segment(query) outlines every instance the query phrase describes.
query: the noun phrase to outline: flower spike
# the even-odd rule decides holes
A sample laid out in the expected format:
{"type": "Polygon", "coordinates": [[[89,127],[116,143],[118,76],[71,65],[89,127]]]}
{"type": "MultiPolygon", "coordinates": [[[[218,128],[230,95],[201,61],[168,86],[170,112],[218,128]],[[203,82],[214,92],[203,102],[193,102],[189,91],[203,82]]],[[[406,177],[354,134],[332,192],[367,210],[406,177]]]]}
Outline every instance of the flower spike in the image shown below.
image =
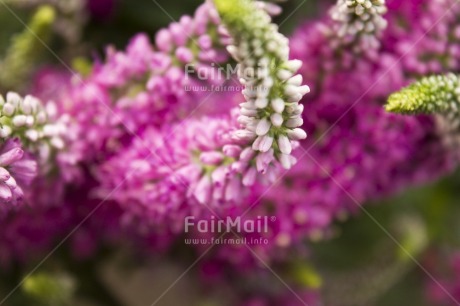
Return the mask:
{"type": "Polygon", "coordinates": [[[460,82],[459,77],[453,74],[439,75],[422,78],[420,81],[414,83],[398,92],[391,95],[386,106],[386,111],[403,114],[432,114],[437,113],[444,114],[448,113],[458,115],[460,99],[460,82]]]}
{"type": "MultiPolygon", "coordinates": [[[[257,9],[257,4],[249,0],[238,0],[230,2],[225,0],[214,0],[215,4],[224,24],[227,28],[234,40],[234,45],[229,45],[228,50],[239,64],[238,74],[241,82],[245,87],[243,94],[247,100],[239,106],[241,106],[239,122],[244,128],[235,132],[234,137],[250,141],[252,150],[260,154],[269,155],[277,159],[285,168],[289,169],[295,161],[290,155],[297,140],[304,139],[308,135],[299,127],[304,123],[301,117],[304,107],[298,103],[310,89],[307,85],[302,86],[302,77],[296,74],[302,63],[296,60],[289,60],[289,52],[288,39],[278,32],[278,27],[272,23],[269,14],[263,10],[257,9]]],[[[271,163],[269,158],[258,158],[259,173],[271,163]]]]}
{"type": "Polygon", "coordinates": [[[337,4],[331,9],[330,13],[331,17],[335,22],[334,30],[336,31],[338,37],[344,44],[353,43],[356,51],[365,53],[371,50],[376,49],[380,46],[379,39],[383,31],[387,26],[387,22],[383,16],[387,11],[385,0],[338,0],[337,4]]]}
{"type": "Polygon", "coordinates": [[[43,166],[43,170],[53,166],[52,161],[56,152],[63,149],[65,145],[65,139],[67,130],[65,124],[59,120],[55,121],[55,116],[57,111],[56,106],[50,102],[45,105],[38,99],[32,96],[23,97],[13,92],[8,92],[5,98],[0,94],[0,141],[5,141],[9,139],[19,139],[24,148],[38,157],[40,165],[43,166]]]}
{"type": "MultiPolygon", "coordinates": [[[[446,75],[436,75],[424,78],[419,81],[414,83],[398,92],[391,95],[386,106],[386,110],[390,112],[404,114],[435,114],[437,132],[441,135],[445,147],[457,150],[460,146],[460,140],[459,136],[460,126],[460,115],[459,111],[460,99],[460,78],[456,75],[451,73],[446,75]]],[[[456,158],[460,158],[455,152],[456,158]]]]}

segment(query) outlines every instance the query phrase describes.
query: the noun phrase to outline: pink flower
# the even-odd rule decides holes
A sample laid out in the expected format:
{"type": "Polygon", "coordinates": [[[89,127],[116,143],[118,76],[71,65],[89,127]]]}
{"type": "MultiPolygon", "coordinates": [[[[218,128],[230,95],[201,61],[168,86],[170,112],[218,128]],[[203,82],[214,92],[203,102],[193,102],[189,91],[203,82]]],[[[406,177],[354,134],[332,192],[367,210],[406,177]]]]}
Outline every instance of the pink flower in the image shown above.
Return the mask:
{"type": "MultiPolygon", "coordinates": [[[[37,175],[37,163],[28,153],[24,152],[18,139],[8,139],[2,145],[0,151],[0,205],[4,206],[8,204],[14,206],[23,201],[25,195],[24,194],[30,186],[32,182],[37,175]]],[[[5,209],[3,206],[1,210],[5,209]]]]}

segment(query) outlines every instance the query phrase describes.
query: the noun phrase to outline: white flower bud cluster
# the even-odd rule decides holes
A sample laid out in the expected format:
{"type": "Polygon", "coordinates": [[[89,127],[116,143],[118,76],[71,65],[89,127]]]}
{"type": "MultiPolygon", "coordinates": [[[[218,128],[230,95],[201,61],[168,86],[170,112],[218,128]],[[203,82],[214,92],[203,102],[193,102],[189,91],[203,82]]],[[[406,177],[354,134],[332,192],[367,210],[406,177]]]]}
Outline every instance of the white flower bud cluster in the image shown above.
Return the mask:
{"type": "Polygon", "coordinates": [[[355,42],[357,51],[362,51],[366,52],[369,49],[377,49],[380,45],[379,38],[381,34],[387,26],[387,22],[383,15],[388,11],[384,0],[338,0],[337,4],[331,9],[330,14],[331,18],[336,22],[336,28],[334,28],[336,35],[346,43],[355,42]]]}
{"type": "Polygon", "coordinates": [[[422,81],[419,82],[434,92],[430,95],[425,92],[425,100],[423,101],[427,106],[424,112],[429,113],[435,113],[434,119],[435,119],[437,133],[441,136],[441,140],[445,148],[451,151],[454,157],[458,160],[460,160],[460,77],[452,73],[445,75],[433,75],[420,80],[422,81]]]}
{"type": "Polygon", "coordinates": [[[255,11],[238,25],[244,29],[229,29],[234,38],[235,44],[228,47],[228,51],[240,64],[238,72],[241,82],[245,87],[243,94],[246,100],[241,106],[238,122],[242,125],[243,129],[235,132],[235,138],[249,141],[252,145],[252,150],[267,157],[259,158],[261,166],[256,168],[263,173],[274,158],[279,161],[285,169],[289,169],[295,162],[295,158],[290,155],[298,140],[304,139],[308,136],[300,127],[303,123],[302,114],[304,106],[298,103],[310,90],[308,86],[302,86],[303,79],[301,75],[295,75],[302,65],[301,61],[295,60],[289,61],[289,54],[288,39],[278,32],[278,27],[272,23],[270,18],[263,10],[253,10],[255,11]]]}
{"type": "Polygon", "coordinates": [[[41,159],[45,161],[49,159],[53,151],[63,149],[65,144],[64,139],[66,128],[63,124],[52,122],[52,118],[56,116],[56,108],[54,104],[48,103],[45,108],[40,100],[32,96],[22,97],[15,92],[10,92],[6,95],[6,99],[0,94],[0,137],[4,139],[17,137],[23,142],[24,147],[39,155],[41,159]]]}

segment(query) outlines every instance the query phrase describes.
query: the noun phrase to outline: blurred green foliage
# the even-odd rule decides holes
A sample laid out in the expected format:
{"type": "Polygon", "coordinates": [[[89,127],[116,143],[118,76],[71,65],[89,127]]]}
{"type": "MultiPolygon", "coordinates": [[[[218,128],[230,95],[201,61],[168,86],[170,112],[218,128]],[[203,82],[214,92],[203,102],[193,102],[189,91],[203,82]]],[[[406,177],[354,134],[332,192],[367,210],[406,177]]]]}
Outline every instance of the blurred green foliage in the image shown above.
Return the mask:
{"type": "MultiPolygon", "coordinates": [[[[185,14],[192,15],[194,11],[203,1],[199,0],[178,1],[164,0],[134,0],[136,1],[119,0],[114,13],[113,17],[105,21],[92,21],[86,31],[85,41],[92,41],[98,49],[109,44],[113,44],[118,47],[122,48],[133,34],[139,32],[145,32],[153,36],[158,29],[168,26],[171,22],[179,20],[181,16],[185,14]]],[[[278,24],[281,24],[281,30],[285,33],[289,33],[308,16],[314,16],[320,1],[304,0],[291,0],[281,4],[284,10],[282,15],[278,16],[275,20],[278,24]]]]}
{"type": "Polygon", "coordinates": [[[430,278],[418,265],[424,265],[424,257],[431,249],[452,251],[460,247],[460,229],[458,225],[460,214],[460,170],[451,175],[431,184],[403,191],[399,195],[373,203],[367,203],[363,206],[366,212],[359,209],[356,217],[352,217],[345,223],[337,224],[337,231],[335,239],[320,242],[313,245],[314,262],[320,269],[320,274],[325,276],[323,291],[329,300],[340,299],[343,305],[377,305],[381,306],[396,305],[426,305],[423,285],[430,278]],[[344,291],[351,292],[344,296],[344,291]]]}
{"type": "Polygon", "coordinates": [[[23,292],[32,299],[36,301],[37,304],[45,306],[59,306],[70,305],[69,301],[70,301],[75,289],[74,280],[66,275],[60,274],[38,273],[25,279],[24,283],[22,285],[23,292]]]}
{"type": "Polygon", "coordinates": [[[56,18],[56,12],[52,6],[44,5],[39,7],[30,19],[30,21],[24,29],[20,33],[16,34],[12,37],[2,60],[0,60],[0,88],[5,91],[10,90],[14,90],[23,87],[27,84],[35,67],[39,63],[43,56],[43,51],[46,49],[45,44],[49,43],[52,31],[52,27],[56,18]]]}

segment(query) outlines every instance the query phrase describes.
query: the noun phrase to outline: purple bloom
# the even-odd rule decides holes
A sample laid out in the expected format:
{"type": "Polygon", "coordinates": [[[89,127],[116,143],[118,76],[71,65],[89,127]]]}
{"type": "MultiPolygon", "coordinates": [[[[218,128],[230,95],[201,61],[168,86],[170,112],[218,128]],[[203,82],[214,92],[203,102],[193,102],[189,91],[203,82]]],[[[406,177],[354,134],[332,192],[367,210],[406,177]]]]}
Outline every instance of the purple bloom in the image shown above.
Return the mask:
{"type": "MultiPolygon", "coordinates": [[[[59,113],[65,117],[71,142],[70,152],[75,163],[91,162],[103,159],[128,144],[148,127],[159,127],[164,124],[182,119],[190,112],[194,112],[200,102],[210,104],[217,101],[218,97],[211,97],[207,90],[194,90],[199,85],[209,85],[208,81],[201,81],[196,75],[198,68],[217,73],[216,64],[227,62],[228,56],[224,47],[225,40],[229,38],[224,34],[219,34],[210,41],[209,33],[223,32],[218,30],[219,20],[217,14],[210,3],[206,3],[198,8],[193,18],[186,16],[166,29],[159,31],[156,37],[157,46],[152,45],[146,34],[139,34],[132,39],[125,51],[118,51],[108,47],[106,61],[95,64],[90,75],[82,80],[78,75],[69,80],[66,90],[54,90],[59,95],[52,97],[58,105],[59,113]],[[194,63],[189,73],[185,65],[190,62],[194,63]],[[170,54],[172,49],[177,50],[176,54],[170,54]],[[194,46],[199,39],[201,46],[194,46]]],[[[38,85],[37,95],[47,96],[48,88],[38,85]]],[[[37,82],[45,82],[53,76],[45,74],[38,78],[37,82]]]]}
{"type": "MultiPolygon", "coordinates": [[[[9,139],[4,142],[0,150],[0,206],[11,205],[15,206],[23,201],[27,189],[37,175],[37,163],[28,153],[24,152],[18,139],[9,139]]],[[[3,206],[0,210],[4,210],[3,206]]]]}
{"type": "MultiPolygon", "coordinates": [[[[202,81],[195,77],[187,78],[184,68],[187,63],[196,62],[209,76],[214,69],[210,63],[227,61],[227,54],[223,51],[228,39],[213,8],[207,3],[198,9],[194,17],[186,17],[157,33],[154,47],[145,35],[137,35],[123,52],[108,49],[106,62],[95,64],[93,71],[83,83],[71,84],[56,98],[60,113],[68,124],[69,152],[59,154],[58,160],[69,161],[89,171],[85,180],[98,180],[66,194],[63,210],[69,224],[76,224],[81,218],[81,202],[89,210],[97,205],[97,199],[109,199],[108,216],[102,214],[75,239],[73,251],[81,257],[91,256],[101,237],[107,235],[107,231],[97,224],[99,220],[110,220],[109,230],[120,237],[126,233],[137,245],[148,245],[153,252],[168,249],[183,232],[185,216],[194,216],[198,219],[211,219],[214,215],[235,217],[243,216],[243,220],[252,220],[260,216],[276,216],[266,233],[242,233],[245,238],[266,238],[269,244],[253,246],[258,255],[268,263],[283,261],[295,254],[305,255],[305,241],[327,238],[331,233],[331,222],[359,212],[359,204],[390,195],[405,187],[426,182],[451,170],[453,165],[450,152],[443,147],[431,117],[403,117],[386,113],[381,107],[389,93],[398,89],[419,73],[456,68],[454,46],[446,64],[442,60],[447,52],[438,46],[454,43],[443,41],[449,34],[424,37],[422,44],[434,43],[437,64],[427,64],[423,52],[431,47],[418,47],[400,62],[399,59],[405,47],[416,42],[423,26],[416,26],[415,19],[433,21],[430,10],[421,10],[415,18],[409,9],[389,13],[390,20],[398,20],[400,14],[410,17],[410,30],[392,21],[385,35],[383,47],[374,49],[377,55],[357,61],[352,51],[344,48],[338,57],[336,47],[331,42],[330,19],[307,24],[298,30],[291,40],[292,57],[303,60],[305,64],[300,70],[305,83],[312,84],[312,93],[300,102],[309,108],[301,119],[299,109],[289,125],[297,126],[303,121],[312,138],[300,142],[301,148],[294,153],[299,162],[272,187],[257,183],[263,178],[272,183],[278,177],[279,169],[269,168],[274,157],[273,145],[286,155],[292,153],[292,144],[283,137],[275,139],[266,133],[268,128],[282,126],[285,118],[276,116],[286,110],[279,101],[258,100],[259,105],[273,108],[276,113],[250,127],[261,137],[255,145],[263,153],[254,158],[254,151],[246,145],[254,134],[242,129],[236,115],[223,115],[241,96],[229,93],[218,93],[210,100],[220,107],[217,115],[207,107],[180,123],[207,96],[206,92],[186,91],[185,86],[210,85],[210,80],[202,81]],[[215,46],[207,30],[210,26],[222,35],[221,40],[215,46]]],[[[258,261],[248,249],[240,246],[222,245],[214,247],[212,258],[223,267],[241,271],[254,271],[258,261]]],[[[445,34],[445,26],[451,31],[453,19],[449,17],[437,27],[437,33],[445,34]]],[[[254,300],[261,303],[291,304],[277,296],[272,300],[254,300]]],[[[287,137],[302,141],[304,134],[294,128],[287,137]]],[[[11,236],[17,238],[19,230],[6,227],[11,236]]],[[[49,240],[59,236],[59,232],[45,233],[49,240]]],[[[291,165],[293,160],[279,160],[285,165],[291,165]]],[[[11,245],[24,243],[9,239],[11,245]]],[[[396,1],[389,1],[389,7],[395,6],[396,1]]],[[[243,109],[249,116],[252,109],[243,109]]],[[[194,232],[188,236],[197,236],[201,234],[194,232]]],[[[408,7],[420,4],[409,2],[408,7]]],[[[239,121],[248,120],[243,115],[239,121]]]]}
{"type": "Polygon", "coordinates": [[[389,21],[389,28],[383,39],[383,45],[385,49],[393,52],[396,56],[401,58],[401,62],[406,74],[411,76],[437,74],[447,71],[458,71],[460,68],[460,26],[458,23],[458,15],[460,12],[460,7],[455,0],[442,0],[438,1],[422,0],[401,1],[393,0],[388,0],[389,12],[387,17],[389,21]]]}
{"type": "Polygon", "coordinates": [[[189,120],[177,125],[167,126],[161,130],[151,128],[146,130],[139,139],[135,139],[131,145],[110,159],[96,170],[101,186],[99,193],[101,198],[109,197],[118,202],[130,213],[141,214],[147,222],[154,222],[160,225],[179,229],[183,228],[183,218],[188,214],[205,216],[211,214],[206,207],[232,206],[240,203],[249,190],[244,185],[253,185],[258,175],[247,163],[253,152],[250,148],[242,150],[237,141],[232,138],[232,132],[237,130],[238,125],[233,117],[220,116],[189,120]]]}
{"type": "MultiPolygon", "coordinates": [[[[398,55],[381,49],[377,62],[371,58],[344,64],[347,52],[337,61],[325,27],[327,22],[316,24],[309,23],[299,29],[291,41],[292,57],[303,60],[307,64],[300,70],[307,83],[313,84],[312,93],[302,101],[310,108],[304,117],[305,127],[314,137],[301,142],[302,149],[298,153],[299,162],[267,194],[265,186],[250,193],[255,207],[244,218],[275,214],[276,222],[270,223],[270,232],[262,236],[270,241],[269,245],[257,247],[258,253],[267,260],[280,260],[299,247],[306,238],[314,240],[327,238],[330,232],[330,225],[333,220],[357,213],[366,202],[393,194],[408,186],[425,183],[451,171],[455,165],[453,152],[444,146],[431,117],[405,117],[386,113],[382,106],[387,96],[410,81],[408,70],[398,63],[398,55]],[[257,195],[264,195],[261,200],[257,195]]],[[[258,262],[246,248],[223,246],[218,251],[219,256],[234,264],[245,265],[258,262]]],[[[230,213],[238,216],[238,209],[230,213]]]]}
{"type": "MultiPolygon", "coordinates": [[[[121,205],[125,211],[125,220],[177,232],[182,232],[185,215],[206,219],[213,215],[206,205],[222,216],[240,216],[251,207],[244,219],[253,219],[257,216],[276,215],[276,221],[271,223],[269,232],[261,235],[271,243],[256,248],[266,260],[280,260],[288,256],[289,250],[301,248],[300,243],[306,239],[316,240],[328,237],[331,223],[335,220],[357,212],[364,202],[392,194],[409,185],[425,182],[450,170],[453,164],[449,154],[440,144],[440,140],[433,129],[433,121],[426,117],[411,118],[387,114],[381,106],[388,94],[404,85],[408,80],[404,66],[398,65],[397,54],[381,49],[378,62],[371,58],[352,62],[352,53],[344,52],[339,60],[335,58],[329,35],[325,28],[329,22],[321,22],[314,25],[308,24],[298,30],[291,42],[294,58],[303,59],[306,64],[301,70],[305,83],[314,84],[312,94],[301,102],[309,104],[309,110],[303,117],[306,130],[322,137],[301,142],[303,149],[296,152],[300,162],[272,188],[259,185],[247,189],[258,180],[258,172],[263,172],[273,159],[273,152],[269,151],[257,158],[251,168],[247,164],[253,157],[253,150],[245,150],[244,145],[252,135],[246,135],[239,127],[234,117],[218,116],[206,116],[201,119],[189,119],[182,123],[171,123],[166,116],[156,121],[155,114],[149,115],[140,126],[137,118],[142,118],[143,105],[151,105],[148,99],[119,98],[126,109],[137,110],[126,120],[134,120],[131,126],[141,131],[141,136],[129,142],[110,142],[117,152],[101,165],[92,168],[101,185],[96,191],[100,198],[108,197],[121,205]],[[393,65],[391,72],[386,74],[387,68],[393,65]],[[318,83],[317,75],[323,76],[318,83]]],[[[254,257],[247,249],[221,245],[216,252],[218,258],[243,266],[254,264],[254,257]]],[[[139,75],[134,70],[144,71],[144,67],[133,60],[133,65],[116,64],[124,73],[110,67],[103,75],[115,70],[111,78],[102,78],[96,83],[107,82],[104,86],[118,87],[126,82],[124,75],[139,75]]],[[[165,53],[184,45],[184,38],[178,29],[180,22],[157,34],[165,53]]],[[[179,72],[169,68],[157,81],[146,83],[156,89],[151,94],[161,92],[172,86],[157,85],[171,78],[182,79],[179,72]]],[[[102,135],[104,128],[113,134],[113,126],[103,122],[94,134],[102,135]]],[[[259,146],[270,148],[274,140],[267,137],[260,140],[259,146]]],[[[279,139],[276,144],[286,152],[291,150],[284,139],[279,139]]],[[[268,128],[264,122],[254,127],[262,134],[268,128]]],[[[276,180],[276,170],[264,175],[270,181],[276,180]]],[[[115,62],[131,61],[120,56],[115,62]]],[[[118,134],[104,139],[122,139],[118,134]]],[[[172,109],[165,108],[164,112],[170,116],[172,109]]],[[[260,237],[260,234],[248,234],[247,237],[260,237]]],[[[165,235],[162,230],[156,235],[152,230],[153,236],[165,235]]],[[[158,95],[153,101],[163,101],[158,95]]],[[[149,46],[139,41],[138,46],[149,46]]],[[[181,24],[191,22],[186,18],[181,24]]],[[[92,123],[83,126],[88,129],[92,123]]],[[[275,100],[273,107],[278,108],[275,100]]]]}

